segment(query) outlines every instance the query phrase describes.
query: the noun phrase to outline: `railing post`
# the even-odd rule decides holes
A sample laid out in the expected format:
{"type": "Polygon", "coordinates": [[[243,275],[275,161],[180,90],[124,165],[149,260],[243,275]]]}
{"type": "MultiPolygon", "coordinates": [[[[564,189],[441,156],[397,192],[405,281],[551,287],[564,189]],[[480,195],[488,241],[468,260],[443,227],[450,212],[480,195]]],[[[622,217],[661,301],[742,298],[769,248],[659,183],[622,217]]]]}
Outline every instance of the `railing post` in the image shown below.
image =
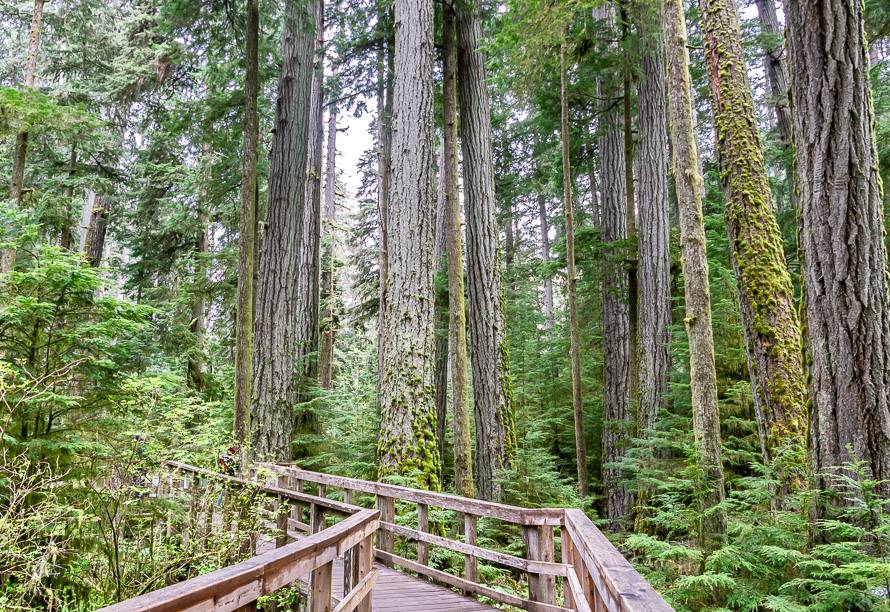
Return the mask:
{"type": "MultiPolygon", "coordinates": [[[[418,530],[428,534],[429,531],[428,508],[427,504],[419,503],[417,504],[418,520],[418,530]]],[[[420,563],[424,565],[428,565],[429,556],[427,544],[417,540],[417,558],[420,563]]]]}
{"type": "MultiPolygon", "coordinates": [[[[527,560],[554,562],[554,544],[552,527],[545,525],[523,525],[522,530],[527,552],[527,560]]],[[[551,576],[528,572],[529,597],[530,601],[555,605],[555,578],[551,576]]]]}
{"type": "Polygon", "coordinates": [[[309,612],[331,612],[331,605],[332,581],[333,573],[333,560],[313,570],[311,581],[311,592],[309,606],[309,612]]]}
{"type": "MultiPolygon", "coordinates": [[[[476,546],[477,541],[477,527],[476,516],[468,513],[464,513],[464,537],[465,543],[476,546]]],[[[465,558],[465,578],[470,581],[475,583],[478,579],[478,570],[476,557],[468,554],[465,558]]]]}
{"type": "MultiPolygon", "coordinates": [[[[560,534],[561,548],[561,561],[566,567],[566,572],[573,572],[577,575],[577,568],[573,566],[573,545],[570,536],[566,527],[562,525],[560,534]]],[[[575,601],[570,587],[568,583],[568,578],[565,577],[563,587],[564,601],[563,606],[571,609],[575,609],[575,601]]]]}
{"type": "MultiPolygon", "coordinates": [[[[276,542],[276,548],[284,546],[288,543],[288,528],[289,504],[287,498],[283,497],[279,497],[278,502],[275,506],[276,526],[277,533],[276,542]]],[[[287,481],[285,477],[279,476],[276,482],[276,486],[280,488],[287,488],[287,481]]]]}
{"type": "MultiPolygon", "coordinates": [[[[373,570],[374,554],[373,536],[370,535],[365,538],[355,547],[357,550],[357,570],[355,583],[357,583],[373,570]]],[[[356,612],[372,612],[372,607],[371,594],[368,594],[356,608],[356,612]]]]}
{"type": "MultiPolygon", "coordinates": [[[[395,523],[395,507],[393,498],[380,495],[377,495],[377,506],[380,511],[380,522],[395,523]]],[[[392,533],[384,529],[382,525],[377,532],[377,547],[386,552],[392,553],[394,550],[394,537],[392,533]]]]}

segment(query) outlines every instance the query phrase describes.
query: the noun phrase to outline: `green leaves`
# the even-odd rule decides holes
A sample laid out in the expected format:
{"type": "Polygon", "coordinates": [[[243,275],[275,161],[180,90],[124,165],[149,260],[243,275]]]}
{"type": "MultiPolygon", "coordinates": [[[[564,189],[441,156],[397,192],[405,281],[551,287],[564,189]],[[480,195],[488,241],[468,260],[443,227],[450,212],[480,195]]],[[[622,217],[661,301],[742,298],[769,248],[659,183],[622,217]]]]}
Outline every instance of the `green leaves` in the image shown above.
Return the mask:
{"type": "Polygon", "coordinates": [[[86,110],[83,105],[60,105],[53,97],[34,89],[24,90],[10,87],[0,86],[0,134],[11,134],[23,131],[38,133],[47,132],[59,137],[69,139],[82,138],[93,135],[101,129],[103,124],[99,118],[86,110]]]}

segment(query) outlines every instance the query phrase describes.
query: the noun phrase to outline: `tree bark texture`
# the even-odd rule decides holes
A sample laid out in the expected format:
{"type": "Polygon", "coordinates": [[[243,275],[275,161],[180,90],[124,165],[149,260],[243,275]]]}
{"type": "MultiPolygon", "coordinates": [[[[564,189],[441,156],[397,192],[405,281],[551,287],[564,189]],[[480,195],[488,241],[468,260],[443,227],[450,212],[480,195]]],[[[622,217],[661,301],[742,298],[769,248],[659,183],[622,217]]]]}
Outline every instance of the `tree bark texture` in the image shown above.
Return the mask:
{"type": "Polygon", "coordinates": [[[498,482],[499,474],[508,467],[515,443],[514,417],[505,323],[502,303],[492,151],[489,95],[486,86],[485,58],[480,49],[482,26],[478,2],[468,3],[460,2],[457,6],[458,59],[460,122],[467,229],[467,272],[474,414],[476,429],[476,445],[475,472],[477,493],[482,499],[497,500],[501,499],[501,488],[498,482]]]}
{"type": "MultiPolygon", "coordinates": [[[[817,482],[822,486],[836,485],[827,474],[853,460],[866,461],[874,478],[886,481],[890,476],[890,312],[881,189],[874,133],[874,116],[869,85],[869,63],[864,36],[862,3],[837,0],[816,3],[790,2],[788,47],[791,64],[792,114],[800,214],[800,241],[803,264],[803,286],[809,390],[811,405],[810,445],[817,482]]],[[[885,482],[880,488],[884,495],[890,494],[890,486],[885,482]]]]}
{"type": "MultiPolygon", "coordinates": [[[[34,0],[24,73],[23,87],[28,90],[34,86],[44,4],[44,0],[34,0]]],[[[21,206],[22,195],[24,184],[24,175],[27,153],[28,134],[25,130],[16,134],[16,138],[11,175],[10,199],[17,208],[21,206]]],[[[13,270],[16,254],[15,249],[5,249],[0,255],[0,273],[5,273],[13,270]]]]}
{"type": "Polygon", "coordinates": [[[312,223],[311,204],[305,200],[309,150],[310,99],[312,88],[317,2],[313,0],[305,3],[291,0],[287,3],[282,45],[282,62],[276,107],[275,130],[270,158],[267,204],[256,298],[253,403],[251,420],[253,451],[257,457],[283,461],[290,460],[294,410],[298,395],[298,380],[302,377],[303,367],[298,361],[302,339],[298,338],[298,319],[310,300],[307,296],[314,290],[299,281],[311,276],[305,268],[311,265],[304,224],[312,223]]]}
{"type": "Polygon", "coordinates": [[[694,127],[688,52],[683,0],[662,0],[662,10],[671,146],[673,153],[673,168],[678,204],[685,300],[685,326],[689,343],[690,361],[690,383],[694,436],[703,479],[699,493],[702,515],[700,531],[703,540],[713,542],[722,539],[725,528],[725,515],[721,512],[706,512],[723,501],[725,493],[721,451],[720,423],[717,398],[716,375],[706,241],[702,207],[702,180],[699,167],[694,127]]]}
{"type": "MultiPolygon", "coordinates": [[[[604,389],[602,479],[605,515],[614,526],[632,511],[632,495],[622,483],[618,469],[610,465],[623,457],[628,447],[630,414],[629,406],[630,322],[628,304],[628,279],[622,250],[613,248],[606,251],[603,276],[603,385],[604,389]]],[[[608,109],[611,103],[607,98],[612,94],[601,80],[598,86],[600,98],[604,100],[602,112],[599,119],[599,142],[602,196],[602,241],[607,244],[627,239],[627,185],[625,171],[625,146],[621,110],[608,109]]],[[[597,16],[604,21],[607,30],[615,39],[615,19],[614,8],[607,4],[597,10],[597,16]]]]}
{"type": "Polygon", "coordinates": [[[800,327],[778,227],[773,212],[762,147],[756,125],[751,91],[746,73],[735,3],[730,0],[702,0],[703,24],[706,39],[717,140],[717,149],[725,198],[725,214],[745,336],[756,410],[762,427],[765,460],[772,462],[786,449],[790,451],[780,463],[781,478],[789,484],[800,477],[794,464],[804,445],[806,430],[805,382],[801,352],[800,327]]]}
{"type": "Polygon", "coordinates": [[[386,312],[385,301],[386,297],[384,289],[387,270],[388,236],[386,224],[389,196],[389,187],[391,172],[390,164],[392,149],[392,114],[394,75],[394,41],[391,33],[392,9],[387,13],[381,6],[378,13],[378,26],[381,31],[382,42],[378,51],[377,116],[378,209],[379,239],[378,272],[379,277],[378,288],[378,374],[377,381],[378,413],[380,412],[381,386],[383,379],[383,332],[386,312]]]}
{"type": "Polygon", "coordinates": [[[433,226],[435,215],[435,163],[433,145],[433,65],[433,0],[395,0],[395,80],[394,84],[391,175],[386,221],[387,249],[384,305],[385,309],[382,348],[382,371],[378,449],[380,476],[398,474],[414,478],[419,488],[440,489],[433,386],[434,350],[433,226]]]}
{"type": "Polygon", "coordinates": [[[469,386],[468,377],[467,328],[461,211],[459,188],[457,104],[457,46],[455,36],[455,17],[453,3],[447,2],[444,8],[443,25],[443,127],[445,223],[445,247],[448,260],[449,320],[449,352],[451,368],[452,401],[451,405],[454,458],[455,492],[459,495],[470,497],[474,494],[470,423],[468,408],[469,386]]]}
{"type": "Polygon", "coordinates": [[[638,426],[640,430],[653,427],[659,410],[664,407],[670,366],[670,335],[671,313],[670,274],[670,227],[667,176],[668,164],[666,101],[663,42],[657,17],[646,8],[640,19],[642,42],[642,74],[638,86],[638,125],[639,187],[638,192],[639,218],[638,252],[639,312],[639,327],[640,387],[638,411],[638,426]]]}
{"type": "Polygon", "coordinates": [[[245,51],[245,89],[241,192],[241,206],[239,220],[239,247],[238,282],[236,314],[236,342],[234,408],[234,436],[237,444],[243,448],[248,440],[253,378],[254,316],[256,260],[258,211],[257,192],[258,121],[257,102],[259,86],[258,53],[259,12],[258,0],[247,0],[247,13],[245,51]]]}
{"type": "Polygon", "coordinates": [[[560,67],[561,83],[560,94],[561,116],[561,139],[563,196],[566,232],[567,291],[569,312],[572,402],[579,497],[584,498],[588,495],[588,479],[586,441],[584,436],[581,379],[580,340],[576,293],[577,278],[575,264],[574,209],[572,195],[568,94],[567,44],[564,40],[560,49],[560,67]]]}
{"type": "MultiPolygon", "coordinates": [[[[304,299],[297,321],[297,362],[300,366],[297,384],[297,402],[305,402],[310,398],[313,382],[317,381],[318,365],[321,267],[320,259],[322,184],[322,168],[325,133],[323,116],[324,106],[324,1],[319,0],[315,16],[315,42],[310,104],[309,153],[306,188],[306,206],[301,227],[302,234],[301,265],[298,270],[298,285],[303,288],[304,299]]],[[[318,420],[316,415],[309,411],[301,411],[297,416],[298,429],[307,433],[318,433],[318,420]]]]}

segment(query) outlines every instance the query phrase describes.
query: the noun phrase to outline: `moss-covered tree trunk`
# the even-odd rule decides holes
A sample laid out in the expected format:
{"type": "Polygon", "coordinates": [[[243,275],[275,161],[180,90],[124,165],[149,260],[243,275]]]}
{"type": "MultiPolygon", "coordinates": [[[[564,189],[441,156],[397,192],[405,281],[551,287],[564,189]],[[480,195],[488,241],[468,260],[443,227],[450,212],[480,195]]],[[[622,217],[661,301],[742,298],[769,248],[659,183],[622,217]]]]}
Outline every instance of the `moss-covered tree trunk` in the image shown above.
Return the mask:
{"type": "Polygon", "coordinates": [[[457,105],[457,51],[454,8],[451,2],[446,2],[444,7],[443,28],[443,193],[445,208],[445,246],[448,262],[448,283],[449,315],[448,342],[451,366],[452,414],[455,492],[459,495],[472,497],[474,493],[470,427],[468,407],[469,383],[467,378],[468,368],[464,267],[459,188],[457,105]]]}
{"type": "Polygon", "coordinates": [[[239,252],[236,321],[235,385],[234,394],[234,436],[237,444],[243,448],[248,439],[253,377],[253,353],[256,258],[258,204],[257,199],[258,114],[257,101],[259,88],[258,47],[259,15],[258,0],[247,0],[247,11],[245,41],[245,71],[242,170],[239,224],[239,252]]]}
{"type": "Polygon", "coordinates": [[[483,499],[500,500],[499,473],[508,466],[515,441],[513,405],[506,340],[506,328],[502,305],[492,150],[489,94],[486,87],[485,57],[481,51],[482,27],[478,2],[460,2],[455,5],[457,16],[460,122],[467,229],[467,272],[474,412],[476,431],[475,473],[478,495],[483,499]]]}
{"type": "Polygon", "coordinates": [[[784,256],[780,234],[773,212],[762,146],[757,129],[751,91],[746,73],[735,3],[730,0],[701,0],[717,140],[717,149],[725,198],[725,216],[738,291],[750,373],[765,459],[770,462],[784,455],[778,466],[780,477],[788,486],[798,483],[806,431],[805,381],[802,361],[800,326],[794,303],[791,283],[784,256]]]}
{"type": "Polygon", "coordinates": [[[874,477],[882,481],[881,492],[890,495],[890,310],[881,187],[875,143],[873,110],[869,82],[869,62],[865,45],[862,2],[827,0],[819,3],[791,2],[788,8],[788,47],[791,66],[792,115],[800,218],[800,242],[803,264],[803,290],[811,408],[810,444],[817,483],[823,487],[836,484],[827,474],[848,462],[860,459],[868,464],[874,477]]]}
{"type": "MultiPolygon", "coordinates": [[[[632,497],[614,464],[623,457],[628,447],[630,415],[630,322],[628,304],[628,278],[623,247],[614,246],[606,250],[602,283],[603,299],[603,384],[604,388],[602,478],[605,515],[613,527],[631,514],[632,497]]],[[[608,245],[627,240],[627,186],[625,162],[625,149],[622,108],[611,99],[622,83],[618,75],[603,75],[598,84],[602,112],[599,117],[598,142],[600,158],[602,197],[602,241],[608,245]]],[[[604,36],[613,41],[617,38],[614,7],[607,4],[597,9],[596,17],[602,21],[604,36]]],[[[610,43],[608,52],[617,53],[614,43],[610,43]]]]}
{"type": "Polygon", "coordinates": [[[637,17],[642,40],[642,73],[637,87],[638,99],[637,121],[638,125],[639,187],[637,191],[639,212],[638,263],[639,301],[642,307],[639,311],[640,375],[638,414],[638,428],[642,430],[653,426],[659,409],[664,407],[670,364],[669,346],[671,317],[670,270],[670,228],[667,177],[667,129],[665,79],[663,46],[657,11],[649,6],[640,7],[637,17]]]}
{"type": "Polygon", "coordinates": [[[438,194],[436,213],[433,262],[436,268],[434,284],[435,288],[435,369],[434,376],[436,419],[436,435],[440,458],[440,483],[445,487],[444,475],[448,460],[446,434],[448,402],[449,300],[447,281],[448,269],[445,240],[446,209],[445,190],[445,154],[443,145],[438,154],[438,194]]]}
{"type": "Polygon", "coordinates": [[[380,475],[400,474],[414,479],[418,488],[440,489],[433,386],[434,346],[433,227],[436,201],[433,138],[434,132],[433,109],[433,0],[395,0],[395,80],[394,84],[391,177],[386,219],[387,248],[382,339],[382,370],[378,451],[380,475]]]}
{"type": "Polygon", "coordinates": [[[291,0],[286,5],[274,136],[271,150],[265,221],[256,297],[253,405],[250,421],[253,451],[257,457],[278,460],[290,460],[294,409],[298,396],[298,384],[303,371],[298,359],[304,339],[298,338],[298,321],[301,311],[307,307],[313,289],[297,280],[311,277],[309,271],[300,268],[310,265],[304,224],[309,223],[306,185],[309,156],[309,130],[313,71],[306,68],[312,65],[316,44],[315,33],[317,1],[304,2],[291,0]]]}
{"type": "MultiPolygon", "coordinates": [[[[546,203],[546,196],[542,193],[538,193],[537,198],[539,223],[541,243],[541,258],[545,265],[551,260],[549,232],[550,228],[548,218],[546,203]]],[[[543,284],[543,304],[545,319],[545,325],[548,330],[553,327],[554,321],[553,284],[551,275],[549,273],[544,277],[543,284]]]]}
{"type": "Polygon", "coordinates": [[[689,342],[690,362],[690,386],[696,449],[703,479],[698,492],[702,513],[700,528],[701,540],[713,544],[721,540],[725,530],[725,514],[710,509],[723,502],[725,495],[721,450],[720,424],[717,398],[716,375],[706,241],[702,207],[702,181],[699,170],[694,128],[688,52],[683,0],[662,0],[662,14],[669,115],[670,136],[673,154],[673,168],[677,197],[685,297],[685,326],[689,342]]]}

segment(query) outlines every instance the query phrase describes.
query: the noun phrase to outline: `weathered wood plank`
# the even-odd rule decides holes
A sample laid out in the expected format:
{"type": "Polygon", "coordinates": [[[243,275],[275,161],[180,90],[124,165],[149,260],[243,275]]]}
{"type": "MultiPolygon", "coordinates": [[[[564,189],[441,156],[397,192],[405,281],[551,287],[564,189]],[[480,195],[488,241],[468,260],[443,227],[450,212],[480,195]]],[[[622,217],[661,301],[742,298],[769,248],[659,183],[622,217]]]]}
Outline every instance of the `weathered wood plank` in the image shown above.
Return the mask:
{"type": "Polygon", "coordinates": [[[593,524],[581,510],[567,509],[565,513],[565,523],[575,548],[584,564],[590,577],[596,585],[597,594],[602,597],[608,612],[632,612],[638,610],[644,610],[654,612],[668,612],[673,610],[664,600],[593,524]]]}
{"type": "Polygon", "coordinates": [[[309,605],[309,612],[331,612],[332,608],[332,603],[331,598],[332,594],[333,560],[332,560],[313,570],[311,582],[311,591],[309,605]]]}

